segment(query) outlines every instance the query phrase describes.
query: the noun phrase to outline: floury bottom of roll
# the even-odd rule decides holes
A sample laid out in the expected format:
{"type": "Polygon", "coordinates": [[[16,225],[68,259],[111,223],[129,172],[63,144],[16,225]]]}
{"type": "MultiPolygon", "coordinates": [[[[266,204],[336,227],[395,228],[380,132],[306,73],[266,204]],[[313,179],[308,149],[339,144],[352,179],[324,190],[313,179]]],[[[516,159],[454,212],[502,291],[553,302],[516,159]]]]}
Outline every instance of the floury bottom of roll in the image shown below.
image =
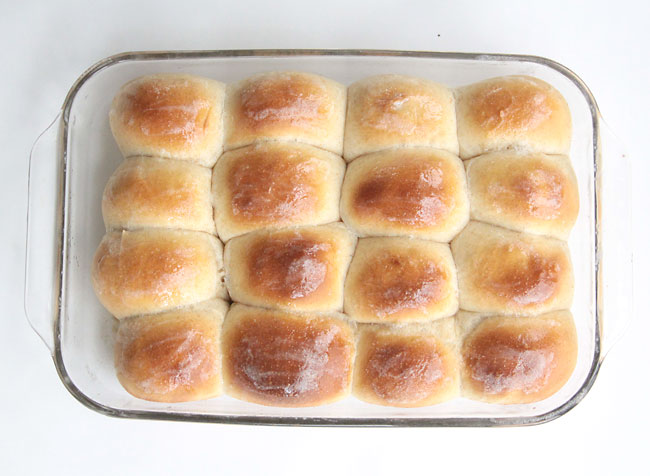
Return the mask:
{"type": "Polygon", "coordinates": [[[355,339],[353,327],[338,314],[296,314],[280,311],[274,311],[237,304],[233,304],[225,320],[223,330],[223,375],[227,394],[239,399],[264,405],[292,407],[317,406],[337,401],[349,395],[352,378],[355,349],[355,339]]]}
{"type": "Polygon", "coordinates": [[[485,317],[478,314],[461,312],[457,317],[459,332],[462,340],[461,355],[462,396],[489,403],[512,404],[533,403],[549,397],[555,393],[567,382],[576,365],[578,345],[574,321],[569,311],[560,311],[531,317],[493,316],[485,317]]]}
{"type": "Polygon", "coordinates": [[[458,358],[454,318],[447,318],[425,324],[411,324],[403,326],[392,326],[368,324],[360,325],[353,391],[356,397],[367,402],[386,406],[407,407],[418,407],[438,404],[458,396],[460,390],[458,358]]]}
{"type": "Polygon", "coordinates": [[[173,230],[143,229],[134,231],[110,232],[105,235],[95,254],[92,270],[92,282],[97,296],[105,308],[118,319],[136,315],[159,312],[216,298],[227,299],[227,294],[223,281],[223,247],[216,237],[205,233],[173,230]]]}
{"type": "Polygon", "coordinates": [[[212,183],[216,225],[219,237],[225,242],[236,236],[264,228],[282,228],[296,226],[319,225],[338,221],[341,184],[345,171],[345,163],[341,157],[311,146],[287,142],[264,142],[241,148],[224,154],[214,167],[212,183]]]}
{"type": "Polygon", "coordinates": [[[430,321],[451,316],[458,310],[458,294],[456,272],[449,245],[422,240],[400,237],[360,238],[350,266],[345,284],[344,312],[357,322],[398,323],[430,321]]]}
{"type": "Polygon", "coordinates": [[[563,309],[570,309],[573,297],[574,287],[573,269],[567,244],[560,240],[511,231],[503,228],[478,222],[472,222],[452,241],[451,248],[457,268],[460,303],[460,309],[469,311],[498,314],[528,316],[563,309]]]}
{"type": "Polygon", "coordinates": [[[128,392],[141,399],[160,402],[180,402],[212,398],[218,396],[222,390],[221,353],[220,337],[222,321],[228,309],[228,304],[218,299],[190,307],[164,313],[132,317],[120,321],[115,341],[115,365],[119,381],[128,392]]]}
{"type": "Polygon", "coordinates": [[[114,97],[109,115],[111,129],[114,137],[124,157],[145,156],[153,156],[187,161],[207,167],[212,167],[221,153],[223,146],[223,132],[222,115],[225,96],[225,85],[215,80],[190,75],[166,73],[150,75],[135,79],[125,84],[114,97]]]}
{"type": "Polygon", "coordinates": [[[234,238],[226,244],[224,255],[226,274],[226,284],[233,301],[256,306],[306,312],[341,312],[343,307],[344,281],[357,239],[342,223],[328,225],[291,228],[279,230],[261,230],[234,238]]]}

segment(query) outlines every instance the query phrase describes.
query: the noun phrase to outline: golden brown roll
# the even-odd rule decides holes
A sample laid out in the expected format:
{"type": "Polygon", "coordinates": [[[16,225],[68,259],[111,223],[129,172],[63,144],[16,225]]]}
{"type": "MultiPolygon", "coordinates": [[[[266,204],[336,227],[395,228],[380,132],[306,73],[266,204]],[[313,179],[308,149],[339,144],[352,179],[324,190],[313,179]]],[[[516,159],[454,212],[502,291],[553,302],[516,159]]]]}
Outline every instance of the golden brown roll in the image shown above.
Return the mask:
{"type": "Polygon", "coordinates": [[[96,295],[107,310],[118,319],[130,316],[157,312],[216,298],[228,298],[223,281],[222,245],[214,236],[199,232],[144,229],[136,231],[110,232],[104,236],[95,254],[92,269],[92,280],[96,295]]]}
{"type": "Polygon", "coordinates": [[[348,226],[362,236],[385,235],[408,235],[448,243],[469,221],[469,202],[464,168],[460,159],[446,152],[432,149],[417,148],[390,150],[371,154],[361,157],[349,164],[344,181],[341,196],[341,217],[348,226]]]}
{"type": "Polygon", "coordinates": [[[458,272],[458,283],[460,295],[460,309],[486,313],[529,315],[570,308],[573,296],[573,272],[567,243],[555,239],[520,233],[478,222],[472,222],[452,241],[451,246],[458,272]]]}
{"type": "Polygon", "coordinates": [[[579,207],[578,188],[577,181],[569,160],[567,156],[554,156],[537,153],[519,154],[509,151],[485,154],[467,162],[467,177],[470,196],[472,219],[478,220],[516,230],[563,239],[567,238],[577,218],[579,207]]]}
{"type": "Polygon", "coordinates": [[[457,320],[462,337],[461,366],[462,394],[467,398],[491,403],[516,404],[537,402],[553,395],[568,381],[576,365],[578,344],[574,321],[569,311],[560,311],[532,317],[512,317],[496,316],[484,318],[474,313],[459,313],[457,320]]]}
{"type": "Polygon", "coordinates": [[[228,85],[224,116],[225,126],[225,149],[230,150],[262,140],[298,141],[325,149],[338,155],[342,154],[346,101],[346,90],[344,86],[334,81],[317,75],[300,72],[272,72],[259,74],[234,84],[228,85]]]}
{"type": "Polygon", "coordinates": [[[506,149],[514,149],[527,152],[541,152],[549,154],[568,154],[571,141],[571,129],[572,125],[570,111],[567,102],[558,91],[542,80],[526,76],[509,76],[494,78],[460,88],[456,92],[456,101],[460,158],[467,159],[487,152],[506,149]]]}
{"type": "Polygon", "coordinates": [[[346,165],[340,157],[311,146],[287,143],[265,142],[225,153],[216,164],[213,174],[213,198],[217,231],[224,242],[235,236],[265,227],[274,228],[305,225],[315,225],[333,222],[339,220],[339,204],[340,190],[346,165]]]}
{"type": "Polygon", "coordinates": [[[450,90],[444,86],[425,79],[398,75],[381,75],[363,79],[351,85],[348,90],[348,105],[345,129],[344,150],[344,158],[349,161],[361,155],[389,148],[407,146],[421,146],[442,149],[457,155],[458,147],[454,99],[450,90]]]}
{"type": "Polygon", "coordinates": [[[120,321],[115,341],[115,365],[119,381],[128,392],[138,398],[161,402],[181,402],[206,399],[219,395],[222,390],[220,334],[222,322],[229,305],[221,300],[213,300],[188,308],[157,314],[133,317],[120,321]]]}
{"type": "Polygon", "coordinates": [[[110,112],[110,125],[117,144],[125,157],[140,156],[154,156],[188,161],[211,168],[222,151],[223,139],[222,117],[225,92],[225,86],[221,83],[210,79],[182,74],[155,74],[136,79],[124,85],[114,98],[110,112]]]}
{"type": "Polygon", "coordinates": [[[102,208],[105,225],[108,230],[124,228],[129,229],[149,227],[156,228],[176,228],[199,231],[215,234],[211,196],[211,171],[207,168],[181,161],[144,157],[135,157],[125,161],[120,165],[109,179],[104,190],[102,208]]]}
{"type": "Polygon", "coordinates": [[[359,241],[349,269],[345,284],[344,309],[351,319],[361,322],[395,322],[428,321],[453,315],[458,310],[458,293],[456,272],[449,245],[420,240],[398,237],[400,238],[363,238],[359,241]]]}
{"type": "Polygon", "coordinates": [[[372,324],[360,325],[352,393],[358,398],[367,402],[382,405],[400,407],[417,407],[438,404],[458,396],[459,392],[459,369],[454,318],[448,318],[425,324],[412,324],[404,326],[387,326],[372,324]]]}
{"type": "Polygon", "coordinates": [[[340,223],[330,225],[296,228],[272,231],[262,230],[234,238],[226,245],[224,255],[226,282],[231,298],[235,301],[250,305],[300,311],[341,311],[343,304],[343,284],[357,239],[340,223]]]}
{"type": "Polygon", "coordinates": [[[351,384],[355,349],[355,341],[353,329],[347,322],[334,315],[302,315],[251,307],[239,304],[233,304],[226,318],[223,329],[223,374],[226,392],[230,396],[258,404],[289,407],[300,407],[324,405],[341,399],[349,394],[351,384]]]}

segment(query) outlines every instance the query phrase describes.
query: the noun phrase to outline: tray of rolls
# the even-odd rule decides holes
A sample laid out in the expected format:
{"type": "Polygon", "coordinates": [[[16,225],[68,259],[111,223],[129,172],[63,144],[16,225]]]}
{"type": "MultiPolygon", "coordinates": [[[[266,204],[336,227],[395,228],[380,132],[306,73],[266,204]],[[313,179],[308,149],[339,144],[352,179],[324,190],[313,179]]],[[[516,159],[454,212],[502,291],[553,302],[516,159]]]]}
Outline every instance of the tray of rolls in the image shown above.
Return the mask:
{"type": "Polygon", "coordinates": [[[76,82],[66,100],[55,140],[61,154],[55,275],[53,355],[65,386],[87,406],[112,416],[262,424],[363,425],[520,425],[549,421],[574,407],[593,383],[600,360],[598,242],[598,115],[589,90],[569,70],[547,59],[523,56],[351,51],[240,51],[214,52],[132,53],[109,58],[90,69],[76,82]]]}

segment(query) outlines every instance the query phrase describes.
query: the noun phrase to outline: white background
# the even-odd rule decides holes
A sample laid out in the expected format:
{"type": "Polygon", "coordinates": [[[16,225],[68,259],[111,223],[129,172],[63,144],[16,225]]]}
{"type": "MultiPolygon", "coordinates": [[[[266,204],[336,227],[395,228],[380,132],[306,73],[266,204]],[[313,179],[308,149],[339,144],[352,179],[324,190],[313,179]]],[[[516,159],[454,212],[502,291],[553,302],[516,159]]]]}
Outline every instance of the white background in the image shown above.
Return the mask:
{"type": "Polygon", "coordinates": [[[257,4],[241,0],[200,2],[192,1],[23,1],[0,0],[1,73],[0,78],[0,184],[1,262],[0,301],[4,305],[0,338],[0,474],[194,474],[450,474],[477,472],[492,474],[650,474],[647,462],[649,412],[646,406],[650,392],[647,343],[650,327],[648,316],[637,315],[627,333],[608,357],[591,392],[573,411],[553,422],[538,427],[495,429],[339,429],[254,427],[120,420],[96,414],[79,404],[61,385],[48,352],[24,319],[22,301],[27,165],[31,143],[56,115],[70,86],[87,67],[108,55],[131,50],[268,48],[368,48],[533,54],[551,58],[573,69],[590,87],[607,122],[627,146],[633,165],[633,237],[636,274],[634,284],[638,310],[647,292],[649,226],[647,178],[650,172],[646,141],[650,132],[649,82],[650,10],[648,1],[599,1],[489,2],[379,1],[270,1],[257,4]]]}

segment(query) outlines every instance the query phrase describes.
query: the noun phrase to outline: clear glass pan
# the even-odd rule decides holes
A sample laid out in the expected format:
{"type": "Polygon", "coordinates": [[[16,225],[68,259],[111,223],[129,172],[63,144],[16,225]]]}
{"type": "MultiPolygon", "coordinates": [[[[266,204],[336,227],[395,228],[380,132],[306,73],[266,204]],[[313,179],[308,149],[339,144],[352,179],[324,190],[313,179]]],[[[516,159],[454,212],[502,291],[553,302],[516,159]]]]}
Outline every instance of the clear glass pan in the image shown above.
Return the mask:
{"type": "Polygon", "coordinates": [[[162,52],[126,53],[107,58],[87,70],[72,87],[57,118],[35,144],[30,162],[27,254],[26,259],[25,308],[31,324],[51,350],[57,371],[66,387],[83,404],[103,414],[120,417],[253,424],[392,426],[495,426],[536,424],[554,419],[575,406],[591,388],[611,339],[615,339],[631,311],[631,251],[625,240],[629,239],[629,191],[626,186],[629,171],[624,156],[609,138],[600,139],[602,124],[594,98],[581,80],[567,68],[544,58],[527,56],[356,50],[248,50],[240,51],[162,52]],[[565,96],[572,112],[574,131],[571,156],[579,184],[581,211],[569,242],[575,271],[576,288],[572,311],[576,321],[579,343],[577,367],[568,383],[556,395],[539,403],[523,405],[490,405],[459,398],[440,405],[416,409],[399,409],[371,405],[350,398],[334,404],[316,408],[288,409],[260,406],[222,397],[206,401],[171,404],[149,402],[132,398],[118,383],[113,367],[112,344],[115,321],[96,300],[90,282],[90,265],[95,248],[104,233],[100,204],[104,185],[122,158],[109,130],[108,115],[111,99],[123,83],[141,75],[157,72],[182,72],[210,77],[226,82],[236,81],[255,73],[275,70],[302,70],[324,75],[346,84],[373,74],[394,73],[424,77],[454,87],[496,76],[516,74],[532,75],[549,82],[565,96]],[[604,211],[616,238],[604,248],[602,194],[609,196],[609,190],[617,196],[615,209],[604,211]],[[603,310],[617,323],[603,335],[603,310]],[[607,154],[608,174],[602,174],[601,153],[607,154]],[[608,265],[604,275],[603,258],[608,265]]]}

